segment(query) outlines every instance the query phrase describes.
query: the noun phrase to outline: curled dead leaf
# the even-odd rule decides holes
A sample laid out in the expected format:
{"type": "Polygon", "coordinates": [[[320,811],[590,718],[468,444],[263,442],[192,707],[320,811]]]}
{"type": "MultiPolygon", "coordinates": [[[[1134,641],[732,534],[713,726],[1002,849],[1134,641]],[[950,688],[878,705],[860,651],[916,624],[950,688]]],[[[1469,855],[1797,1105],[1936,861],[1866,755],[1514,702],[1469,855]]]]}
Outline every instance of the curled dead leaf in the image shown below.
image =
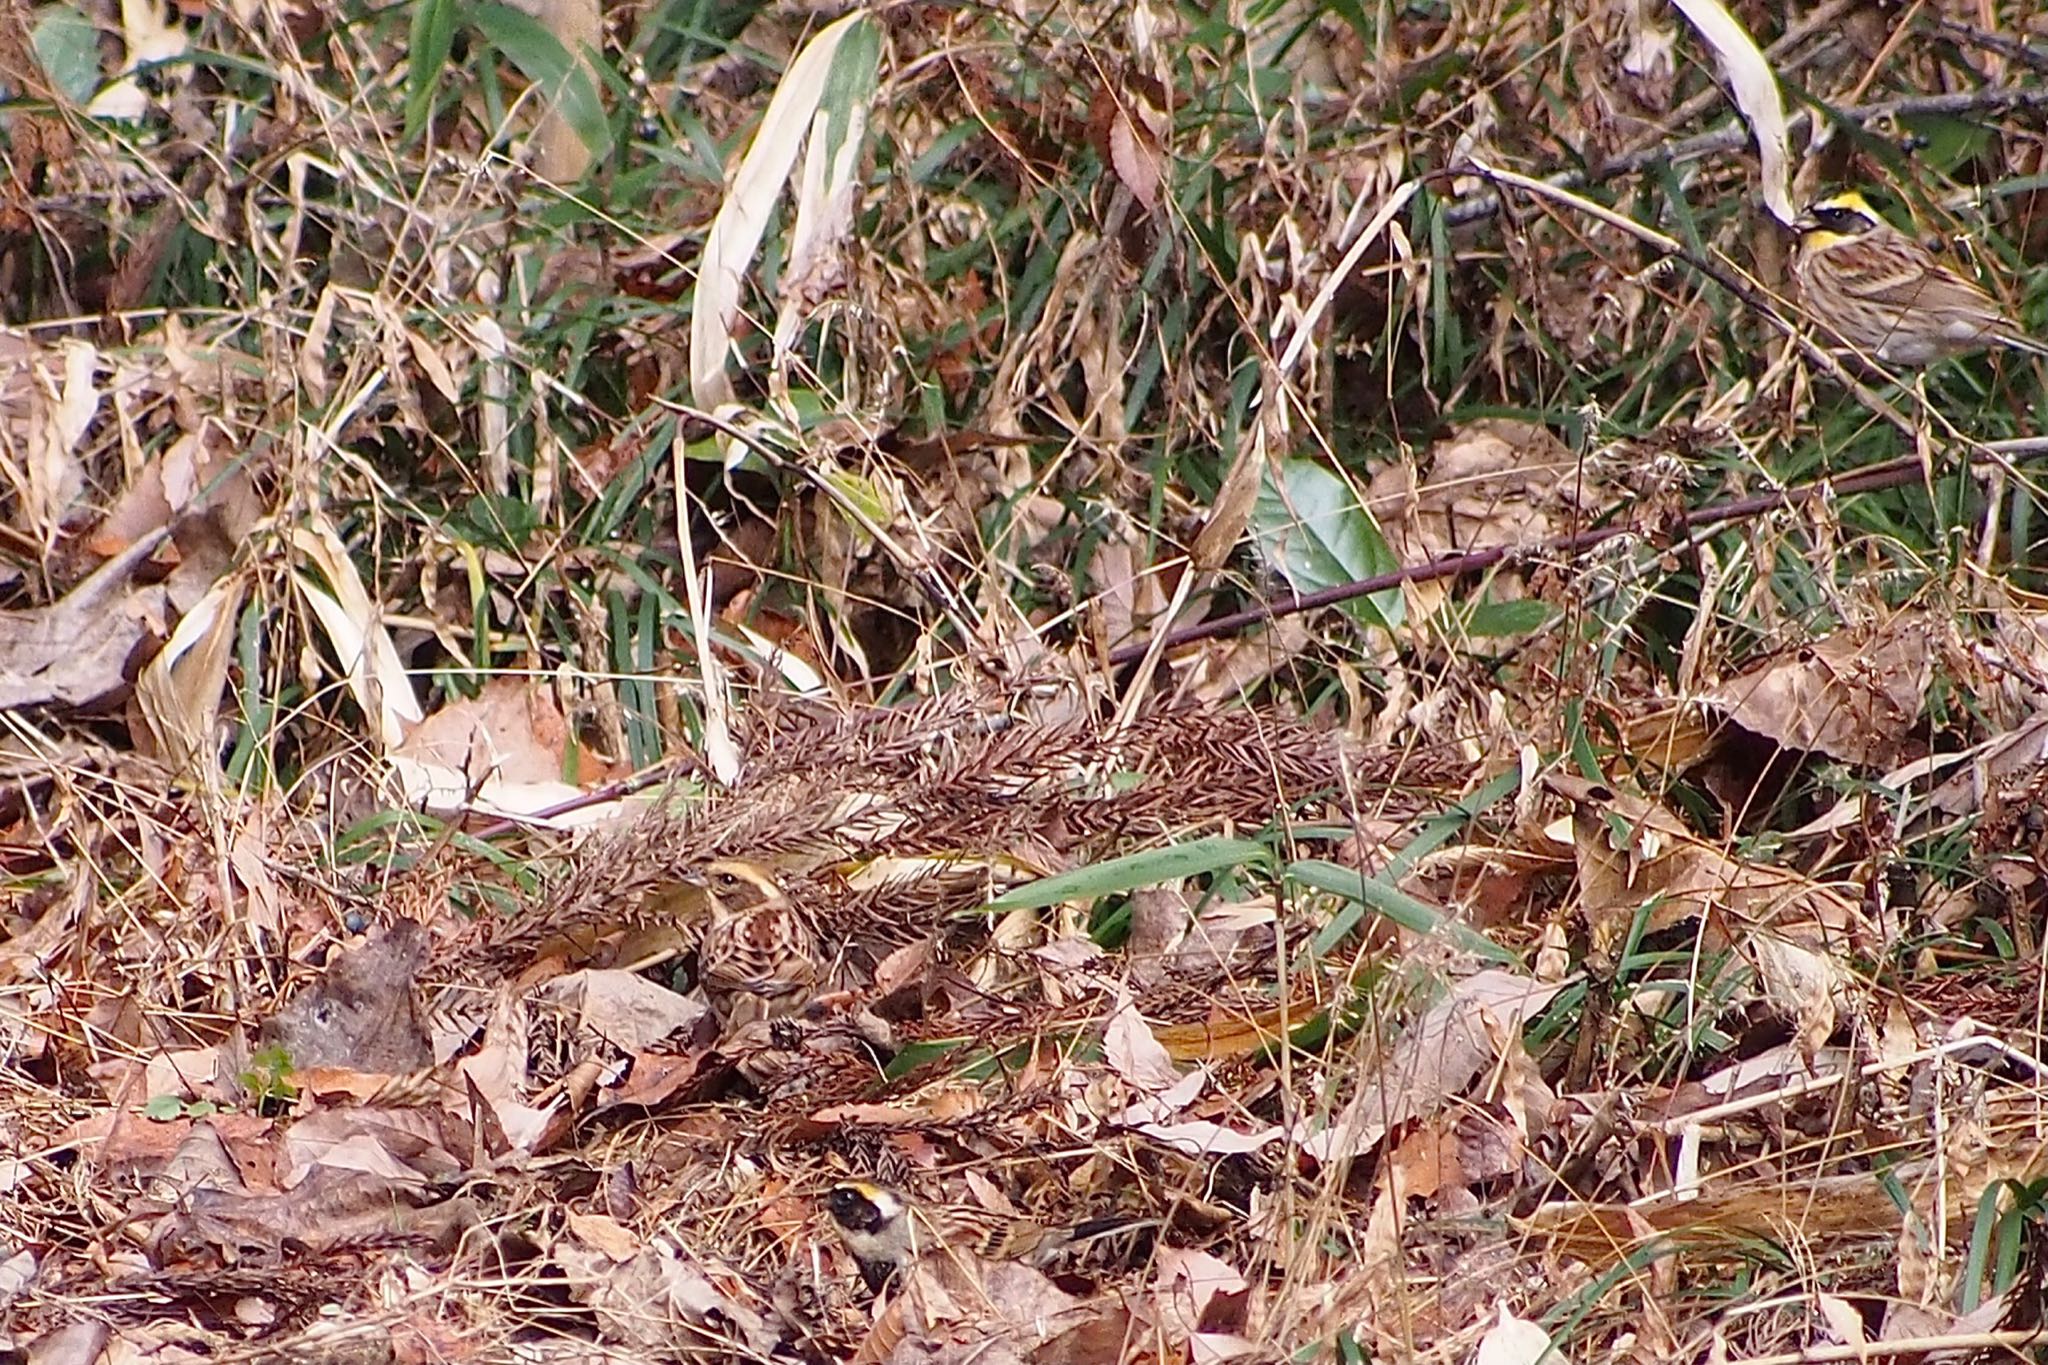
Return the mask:
{"type": "Polygon", "coordinates": [[[1906,740],[1921,714],[1933,674],[1932,624],[1921,618],[1903,616],[1878,626],[1848,629],[1761,662],[1704,695],[1704,700],[1725,709],[1736,722],[1789,748],[1821,752],[1845,761],[1888,770],[1903,762],[1906,740]]]}

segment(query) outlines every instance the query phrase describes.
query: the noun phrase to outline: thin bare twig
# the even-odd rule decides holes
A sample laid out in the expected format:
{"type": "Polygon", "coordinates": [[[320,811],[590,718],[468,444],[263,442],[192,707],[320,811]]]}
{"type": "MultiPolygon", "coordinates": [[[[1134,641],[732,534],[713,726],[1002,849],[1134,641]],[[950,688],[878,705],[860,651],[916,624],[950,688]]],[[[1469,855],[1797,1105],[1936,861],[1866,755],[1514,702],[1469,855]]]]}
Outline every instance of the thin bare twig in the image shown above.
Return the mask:
{"type": "MultiPolygon", "coordinates": [[[[1276,599],[1168,633],[1164,649],[1228,635],[1244,628],[1410,584],[1463,576],[1489,569],[1511,558],[1573,557],[1616,538],[1640,533],[1635,528],[1616,524],[1549,538],[1529,546],[1496,545],[1282,599],[1276,599]]],[[[1764,494],[1712,504],[1683,514],[1668,529],[1674,533],[1690,533],[1748,519],[1783,508],[1800,506],[1817,498],[1836,497],[1904,486],[1922,479],[1922,465],[1918,457],[1903,457],[1851,472],[1764,494]]],[[[2048,437],[1986,444],[1972,462],[2048,458],[2048,437]]],[[[1109,654],[1110,664],[1120,666],[1140,658],[1155,643],[1150,638],[1119,647],[1109,654]]]]}
{"type": "MultiPolygon", "coordinates": [[[[1544,184],[1563,189],[1578,188],[1633,174],[1661,165],[1678,165],[1737,150],[1750,142],[1749,128],[1737,121],[1713,131],[1652,146],[1585,169],[1560,172],[1541,178],[1544,184]]],[[[1974,91],[1896,99],[1834,110],[1835,116],[1846,122],[1865,124],[1886,118],[2048,107],[2048,88],[2029,85],[1989,87],[1974,91]]],[[[1493,217],[1501,207],[1498,192],[1487,190],[1452,202],[1445,210],[1445,220],[1453,226],[1493,217]]],[[[1801,110],[1790,118],[1794,133],[1811,125],[1813,111],[1801,110]]]]}
{"type": "Polygon", "coordinates": [[[2048,50],[1947,17],[1935,16],[1934,21],[1936,27],[1966,44],[1984,49],[2031,67],[2038,71],[2048,71],[2048,50]]]}

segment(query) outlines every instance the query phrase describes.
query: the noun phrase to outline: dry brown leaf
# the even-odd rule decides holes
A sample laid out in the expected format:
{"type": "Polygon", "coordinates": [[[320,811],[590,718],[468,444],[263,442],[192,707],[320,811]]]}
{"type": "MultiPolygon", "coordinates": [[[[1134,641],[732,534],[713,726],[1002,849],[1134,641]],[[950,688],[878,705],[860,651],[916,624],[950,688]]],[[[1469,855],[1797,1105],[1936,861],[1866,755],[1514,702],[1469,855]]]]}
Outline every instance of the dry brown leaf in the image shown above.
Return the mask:
{"type": "MultiPolygon", "coordinates": [[[[1597,1266],[1608,1266],[1651,1238],[1668,1238],[1677,1251],[1731,1245],[1756,1236],[1816,1238],[1846,1236],[1893,1241],[1903,1221],[1899,1208],[1867,1174],[1821,1175],[1793,1187],[1771,1178],[1710,1180],[1677,1195],[1665,1194],[1624,1205],[1567,1200],[1541,1206],[1514,1226],[1561,1254],[1570,1254],[1597,1266]]],[[[2029,1147],[1999,1154],[1995,1162],[1970,1176],[1929,1159],[1901,1162],[1890,1172],[1913,1199],[1914,1216],[1931,1225],[1938,1209],[1947,1211],[1946,1235],[1952,1239],[1965,1238],[1987,1178],[2033,1179],[2048,1169],[2048,1153],[2029,1147]]]]}
{"type": "Polygon", "coordinates": [[[1712,750],[1714,743],[1724,734],[1725,724],[1715,723],[1697,704],[1670,704],[1623,717],[1622,748],[1633,759],[1675,772],[1681,772],[1691,767],[1712,750]]]}
{"type": "MultiPolygon", "coordinates": [[[[532,1105],[500,1090],[488,1094],[472,1080],[468,1083],[477,1114],[482,1149],[497,1157],[546,1151],[560,1135],[568,1105],[558,1096],[546,1105],[532,1105]]],[[[470,1059],[464,1059],[460,1066],[466,1079],[471,1075],[470,1059]]],[[[477,1069],[489,1074],[498,1069],[487,1064],[477,1069]]]]}
{"type": "Polygon", "coordinates": [[[403,1159],[393,1148],[374,1111],[351,1110],[310,1114],[289,1126],[280,1145],[279,1185],[289,1191],[323,1171],[351,1172],[371,1176],[395,1189],[425,1190],[433,1178],[445,1178],[462,1170],[463,1163],[435,1147],[418,1145],[411,1159],[403,1159]]]}
{"type": "Polygon", "coordinates": [[[1228,1352],[1219,1358],[1230,1358],[1229,1334],[1245,1325],[1244,1307],[1250,1287],[1242,1273],[1226,1262],[1204,1251],[1167,1246],[1159,1248],[1149,1292],[1148,1313],[1170,1343],[1190,1343],[1191,1352],[1199,1358],[1191,1343],[1207,1334],[1220,1338],[1209,1345],[1228,1352]]]}
{"type": "Polygon", "coordinates": [[[1928,801],[1934,809],[1951,815],[1971,814],[1984,811],[2014,788],[2025,789],[2048,763],[2048,711],[2033,715],[2007,733],[1993,737],[1966,756],[1970,759],[1931,793],[1928,801]]]}
{"type": "MultiPolygon", "coordinates": [[[[443,1180],[463,1170],[472,1138],[463,1117],[451,1106],[394,1106],[368,1103],[313,1109],[300,1115],[283,1133],[273,1153],[280,1187],[290,1188],[318,1165],[372,1171],[394,1182],[443,1180]]],[[[453,1102],[453,1090],[439,1092],[453,1102]]]]}
{"type": "MultiPolygon", "coordinates": [[[[1113,1121],[1118,1125],[1143,1135],[1168,1148],[1194,1156],[1220,1157],[1227,1154],[1255,1152],[1285,1137],[1285,1130],[1274,1124],[1243,1131],[1206,1117],[1178,1117],[1192,1106],[1210,1083],[1205,1071],[1197,1068],[1159,1092],[1144,1092],[1113,1121]]],[[[1223,1102],[1233,1114],[1237,1106],[1226,1098],[1223,1102]]]]}
{"type": "Polygon", "coordinates": [[[475,787],[491,775],[510,785],[541,784],[559,789],[569,729],[548,687],[520,677],[491,677],[475,697],[451,702],[421,722],[393,753],[442,767],[475,787]]]}
{"type": "Polygon", "coordinates": [[[1161,965],[1159,959],[1182,943],[1191,929],[1190,901],[1186,892],[1177,886],[1153,886],[1134,891],[1130,898],[1130,925],[1125,947],[1126,956],[1141,973],[1155,971],[1161,965]]]}
{"type": "Polygon", "coordinates": [[[1381,1175],[1391,1183],[1394,1198],[1398,1200],[1410,1197],[1433,1198],[1446,1189],[1460,1189],[1467,1183],[1468,1177],[1460,1162],[1456,1135],[1439,1115],[1415,1125],[1387,1154],[1381,1175]]]}
{"type": "Polygon", "coordinates": [[[1126,998],[1112,1015],[1105,1029],[1103,1046],[1105,1062],[1132,1086],[1142,1092],[1170,1091],[1182,1078],[1166,1048],[1162,1046],[1131,1001],[1126,998]]]}
{"type": "Polygon", "coordinates": [[[1096,1309],[1061,1290],[1041,1272],[1016,1262],[985,1262],[969,1253],[950,1251],[945,1255],[923,1257],[913,1266],[891,1310],[902,1309],[892,1328],[901,1334],[886,1353],[865,1351],[859,1356],[898,1365],[1008,1361],[1034,1362],[1056,1342],[1074,1342],[1072,1334],[1096,1316],[1096,1309]]]}
{"type": "Polygon", "coordinates": [[[444,1250],[451,1248],[465,1230],[478,1222],[478,1209],[468,1198],[419,1203],[411,1180],[395,1183],[365,1172],[315,1167],[296,1188],[281,1194],[254,1194],[204,1189],[193,1192],[188,1210],[168,1218],[159,1242],[160,1257],[191,1255],[205,1248],[225,1257],[280,1260],[288,1246],[312,1253],[380,1238],[421,1238],[444,1250]]]}
{"type": "Polygon", "coordinates": [[[156,758],[174,773],[208,791],[219,791],[221,746],[217,731],[223,691],[248,578],[238,574],[216,583],[183,617],[165,645],[142,671],[136,682],[135,700],[156,758]]]}
{"type": "Polygon", "coordinates": [[[452,701],[416,726],[392,752],[392,760],[408,772],[418,772],[441,801],[460,801],[472,792],[490,806],[529,814],[581,794],[579,788],[563,780],[568,727],[548,687],[526,679],[503,677],[488,680],[476,698],[452,701]]]}
{"type": "Polygon", "coordinates": [[[1130,71],[1121,79],[1109,78],[1094,91],[1088,114],[1089,141],[1117,179],[1148,214],[1158,208],[1161,200],[1160,189],[1171,167],[1164,145],[1172,127],[1165,111],[1166,91],[1155,79],[1130,71]]]}
{"type": "Polygon", "coordinates": [[[1161,1025],[1153,1032],[1172,1060],[1221,1062],[1250,1055],[1280,1043],[1291,1028],[1297,1027],[1319,1007],[1314,1001],[1305,1001],[1288,1010],[1280,1007],[1249,1013],[1235,1006],[1220,1004],[1212,1009],[1208,1018],[1199,1023],[1161,1025]]]}
{"type": "Polygon", "coordinates": [[[1229,468],[1196,537],[1190,557],[1192,571],[1206,575],[1220,568],[1245,532],[1272,458],[1270,451],[1286,445],[1280,434],[1279,404],[1264,404],[1250,430],[1242,435],[1229,468]]]}
{"type": "MultiPolygon", "coordinates": [[[[1925,1307],[1913,1302],[1892,1303],[1885,1315],[1878,1339],[1883,1342],[1894,1342],[1912,1339],[1957,1338],[1959,1343],[1951,1349],[1930,1351],[1923,1356],[1928,1365],[1942,1365],[1979,1358],[1983,1349],[1970,1343],[1974,1337],[1998,1329],[2013,1306],[2015,1296],[2026,1291],[2023,1281],[2002,1294],[1988,1296],[1969,1313],[1958,1315],[1925,1307]]],[[[1902,1241],[1914,1241],[1912,1232],[1902,1234],[1902,1241]]]]}
{"type": "Polygon", "coordinates": [[[216,508],[222,518],[222,530],[228,541],[240,543],[261,511],[248,462],[231,449],[222,428],[209,422],[198,431],[186,433],[150,459],[126,487],[84,543],[95,554],[112,557],[143,537],[171,526],[176,518],[189,512],[216,508]]]}
{"type": "Polygon", "coordinates": [[[1129,1309],[1121,1303],[1096,1300],[1089,1305],[1092,1311],[1076,1324],[1056,1334],[1034,1348],[1030,1354],[1031,1365],[1101,1365],[1121,1359],[1132,1338],[1134,1324],[1129,1309]]]}
{"type": "Polygon", "coordinates": [[[778,279],[779,307],[773,333],[779,373],[786,369],[803,325],[825,300],[844,291],[850,275],[845,248],[855,229],[861,161],[868,112],[864,103],[848,108],[846,124],[832,124],[829,139],[822,118],[806,139],[803,165],[795,187],[795,217],[787,247],[787,259],[778,279]]]}
{"type": "Polygon", "coordinates": [[[1091,601],[1092,613],[1090,623],[1098,651],[1104,654],[1137,638],[1141,628],[1150,626],[1167,605],[1162,575],[1140,564],[1139,554],[1143,546],[1138,526],[1119,520],[1113,533],[1097,545],[1090,567],[1097,590],[1091,601]]]}
{"type": "Polygon", "coordinates": [[[747,152],[728,182],[728,192],[704,241],[691,313],[690,372],[692,401],[702,410],[714,410],[735,397],[726,369],[734,325],[738,319],[743,284],[751,268],[770,213],[787,181],[799,147],[811,133],[814,115],[825,92],[827,75],[842,43],[857,25],[870,22],[863,11],[854,11],[821,28],[787,66],[747,152]]]}
{"type": "Polygon", "coordinates": [[[162,1169],[150,1179],[147,1196],[167,1207],[174,1206],[199,1188],[246,1192],[248,1185],[222,1131],[210,1123],[194,1123],[162,1169]]]}
{"type": "Polygon", "coordinates": [[[261,933],[283,939],[287,930],[287,907],[283,889],[272,875],[266,856],[266,840],[276,834],[264,812],[258,811],[238,829],[228,855],[228,861],[245,896],[247,924],[261,933]]]}
{"type": "Polygon", "coordinates": [[[28,1365],[96,1365],[105,1360],[108,1343],[113,1334],[112,1325],[103,1322],[85,1321],[71,1323],[38,1336],[29,1344],[26,1355],[28,1365]]]}
{"type": "Polygon", "coordinates": [[[1608,953],[1628,930],[1641,907],[1655,901],[1646,929],[1653,932],[1691,918],[1710,919],[1721,937],[1739,937],[1757,928],[1768,928],[1813,949],[1868,946],[1869,932],[1857,907],[1829,888],[1796,872],[1738,860],[1693,834],[1675,814],[1643,797],[1562,775],[1551,775],[1544,784],[1572,802],[1572,831],[1579,872],[1581,901],[1596,952],[1608,953]]]}
{"type": "Polygon", "coordinates": [[[0,1312],[4,1312],[12,1306],[23,1291],[35,1280],[39,1259],[36,1251],[31,1248],[24,1248],[0,1262],[0,1312]]]}
{"type": "Polygon", "coordinates": [[[1108,129],[1110,163],[1116,174],[1140,205],[1148,212],[1155,210],[1160,203],[1160,186],[1165,170],[1165,158],[1156,136],[1148,126],[1133,117],[1127,109],[1119,105],[1108,129]]]}
{"type": "Polygon", "coordinates": [[[1555,774],[1545,784],[1573,800],[1572,829],[1579,867],[1581,905],[1589,926],[1592,956],[1611,967],[1611,955],[1647,904],[1646,931],[1654,932],[1693,918],[1701,921],[1701,942],[1710,952],[1733,951],[1754,969],[1761,994],[1781,1015],[1794,1021],[1803,1050],[1813,1056],[1845,1013],[1857,1009],[1858,979],[1843,963],[1845,954],[1870,952],[1876,938],[1854,902],[1795,871],[1736,859],[1693,835],[1675,815],[1645,799],[1555,774]]]}
{"type": "Polygon", "coordinates": [[[1847,762],[1889,770],[1904,761],[1906,741],[1920,717],[1933,674],[1932,626],[1925,620],[1903,615],[1881,626],[1842,631],[1752,667],[1705,695],[1704,700],[1724,708],[1740,725],[1790,748],[1822,752],[1847,762]]]}
{"type": "Polygon", "coordinates": [[[429,1066],[433,1061],[417,998],[417,976],[431,945],[427,934],[416,921],[402,920],[373,934],[362,946],[336,953],[319,980],[296,996],[262,1025],[264,1044],[285,1048],[295,1066],[345,1066],[396,1075],[429,1066]]]}
{"type": "Polygon", "coordinates": [[[565,1226],[568,1232],[581,1242],[618,1263],[624,1263],[641,1252],[645,1245],[644,1239],[616,1220],[606,1215],[570,1210],[565,1213],[565,1226]]]}
{"type": "Polygon", "coordinates": [[[293,529],[289,537],[294,550],[319,569],[325,585],[303,572],[295,572],[292,580],[328,639],[354,698],[365,714],[375,718],[374,732],[381,747],[394,748],[423,717],[408,672],[383,622],[381,607],[375,603],[343,541],[331,523],[317,513],[293,529]]]}
{"type": "Polygon", "coordinates": [[[0,409],[0,448],[10,455],[4,464],[15,477],[13,504],[23,530],[48,543],[87,490],[86,471],[77,451],[97,412],[101,398],[95,376],[100,364],[99,352],[87,341],[70,337],[47,349],[11,331],[0,337],[0,409]]]}
{"type": "Polygon", "coordinates": [[[99,1169],[118,1179],[154,1175],[186,1144],[195,1125],[202,1123],[214,1131],[236,1157],[237,1169],[258,1170],[265,1164],[257,1155],[266,1148],[276,1124],[270,1119],[235,1113],[218,1113],[201,1120],[182,1118],[150,1121],[134,1109],[104,1110],[70,1125],[64,1132],[65,1142],[84,1148],[99,1169]]]}
{"type": "Polygon", "coordinates": [[[167,633],[168,596],[161,585],[130,589],[129,578],[163,541],[166,532],[151,533],[102,566],[52,606],[0,612],[0,711],[51,705],[88,706],[111,697],[127,686],[126,667],[150,637],[167,633]]]}
{"type": "Polygon", "coordinates": [[[705,1061],[712,1055],[705,1049],[697,1049],[686,1053],[645,1052],[634,1055],[625,1074],[604,1090],[602,1107],[626,1106],[653,1110],[702,1079],[705,1061]]]}
{"type": "Polygon", "coordinates": [[[606,1047],[632,1052],[646,1051],[674,1037],[689,1038],[708,1012],[707,1006],[629,971],[588,968],[550,980],[535,992],[536,1001],[557,1014],[580,1052],[589,1053],[606,1047]]]}
{"type": "Polygon", "coordinates": [[[930,1121],[930,1114],[923,1108],[911,1105],[878,1103],[855,1103],[822,1108],[810,1116],[815,1123],[830,1125],[845,1124],[887,1127],[916,1127],[930,1121]]]}
{"type": "Polygon", "coordinates": [[[1204,642],[1186,656],[1176,657],[1176,668],[1184,673],[1190,698],[1205,705],[1225,705],[1254,692],[1273,675],[1290,667],[1309,651],[1315,637],[1302,617],[1292,616],[1275,621],[1268,627],[1250,630],[1229,639],[1204,642]]]}
{"type": "Polygon", "coordinates": [[[1359,1093],[1325,1129],[1309,1133],[1300,1145],[1306,1154],[1325,1164],[1361,1156],[1373,1150],[1391,1129],[1414,1118],[1435,1114],[1443,1103],[1462,1092],[1496,1059],[1494,1033],[1518,1038],[1521,1026],[1545,1008],[1561,987],[1557,984],[1543,984],[1501,969],[1488,969],[1453,983],[1450,995],[1407,1029],[1376,1068],[1360,1080],[1359,1093]],[[1490,1030],[1482,1012],[1491,1013],[1496,1021],[1490,1030]]]}

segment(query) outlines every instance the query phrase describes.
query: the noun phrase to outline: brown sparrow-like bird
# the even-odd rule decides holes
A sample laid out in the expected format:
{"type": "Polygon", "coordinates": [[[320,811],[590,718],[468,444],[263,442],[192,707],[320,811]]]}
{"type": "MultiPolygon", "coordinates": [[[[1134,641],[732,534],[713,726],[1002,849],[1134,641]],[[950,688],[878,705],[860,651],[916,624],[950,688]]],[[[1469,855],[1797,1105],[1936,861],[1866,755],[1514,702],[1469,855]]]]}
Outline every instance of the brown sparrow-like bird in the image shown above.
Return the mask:
{"type": "Polygon", "coordinates": [[[1984,289],[1955,270],[1918,241],[1887,224],[1860,194],[1852,191],[1817,200],[1793,225],[1800,238],[1793,269],[1807,310],[1838,338],[1886,363],[1917,368],[1951,355],[2001,345],[2048,356],[2048,345],[2026,334],[1984,289]]]}
{"type": "Polygon", "coordinates": [[[802,1009],[824,975],[819,935],[806,914],[787,895],[770,872],[744,860],[719,860],[704,869],[711,903],[698,946],[699,980],[707,997],[729,1027],[757,1019],[780,1017],[802,1009]]]}
{"type": "Polygon", "coordinates": [[[791,900],[770,868],[742,858],[716,859],[670,884],[641,907],[633,927],[601,957],[605,965],[639,971],[695,950],[698,980],[709,1003],[729,1026],[790,1013],[802,1008],[822,976],[819,936],[805,913],[791,900]]]}
{"type": "Polygon", "coordinates": [[[1061,1228],[1043,1226],[1024,1218],[998,1215],[974,1207],[922,1205],[885,1186],[862,1181],[846,1181],[830,1189],[824,1205],[871,1291],[879,1293],[904,1267],[925,1256],[944,1255],[967,1261],[1019,1261],[1041,1270],[1053,1268],[1086,1244],[1159,1225],[1156,1220],[1108,1216],[1061,1228]]]}

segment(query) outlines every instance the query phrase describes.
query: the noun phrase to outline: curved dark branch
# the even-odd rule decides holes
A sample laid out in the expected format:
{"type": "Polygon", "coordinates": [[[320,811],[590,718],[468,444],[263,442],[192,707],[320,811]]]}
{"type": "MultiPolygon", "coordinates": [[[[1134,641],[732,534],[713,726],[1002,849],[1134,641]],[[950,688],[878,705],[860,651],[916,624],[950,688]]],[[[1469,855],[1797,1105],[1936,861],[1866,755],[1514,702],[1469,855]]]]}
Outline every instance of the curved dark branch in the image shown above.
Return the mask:
{"type": "MultiPolygon", "coordinates": [[[[1543,178],[1546,184],[1571,190],[1640,172],[1664,164],[1676,165],[1739,149],[1750,142],[1749,128],[1738,121],[1713,131],[1645,148],[1584,170],[1560,172],[1543,178]]],[[[1955,114],[2007,109],[2048,107],[2048,88],[2031,84],[2024,86],[1999,86],[1964,92],[1896,99],[1835,110],[1836,117],[1862,125],[1888,117],[1955,114]]],[[[1483,220],[1499,212],[1499,193],[1488,190],[1452,202],[1445,210],[1445,220],[1453,226],[1483,220]]],[[[1812,111],[1802,109],[1789,117],[1795,135],[1811,125],[1812,111]]]]}
{"type": "MultiPolygon", "coordinates": [[[[1462,576],[1489,569],[1507,560],[1575,556],[1611,540],[1640,533],[1633,527],[1605,526],[1547,539],[1530,546],[1495,545],[1284,599],[1269,600],[1257,606],[1169,632],[1164,647],[1168,649],[1233,633],[1244,628],[1406,585],[1462,576]]],[[[1918,457],[1903,457],[1841,475],[1759,495],[1717,503],[1689,511],[1666,528],[1672,537],[1706,531],[1814,500],[1905,486],[1924,477],[1918,457]]],[[[1986,462],[2048,459],[2048,438],[1987,444],[1978,458],[1986,462]]],[[[1117,647],[1108,654],[1111,666],[1122,666],[1139,660],[1151,646],[1150,639],[1117,647]]]]}

